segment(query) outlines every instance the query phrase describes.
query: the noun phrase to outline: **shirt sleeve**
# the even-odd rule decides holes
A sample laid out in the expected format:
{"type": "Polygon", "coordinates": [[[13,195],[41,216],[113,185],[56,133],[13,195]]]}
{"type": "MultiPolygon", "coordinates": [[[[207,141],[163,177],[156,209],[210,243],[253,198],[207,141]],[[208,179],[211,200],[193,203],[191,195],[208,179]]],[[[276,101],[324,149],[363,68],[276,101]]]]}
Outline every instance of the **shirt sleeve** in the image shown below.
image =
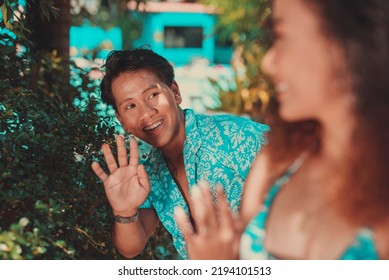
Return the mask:
{"type": "Polygon", "coordinates": [[[143,209],[153,208],[150,199],[151,201],[150,196],[149,194],[148,199],[147,197],[143,204],[138,208],[143,209]]]}
{"type": "Polygon", "coordinates": [[[230,139],[231,139],[230,146],[231,150],[232,164],[235,170],[245,179],[251,167],[253,161],[256,155],[262,146],[266,144],[266,134],[270,129],[268,125],[262,124],[243,118],[236,118],[236,122],[234,122],[231,132],[230,139]]]}

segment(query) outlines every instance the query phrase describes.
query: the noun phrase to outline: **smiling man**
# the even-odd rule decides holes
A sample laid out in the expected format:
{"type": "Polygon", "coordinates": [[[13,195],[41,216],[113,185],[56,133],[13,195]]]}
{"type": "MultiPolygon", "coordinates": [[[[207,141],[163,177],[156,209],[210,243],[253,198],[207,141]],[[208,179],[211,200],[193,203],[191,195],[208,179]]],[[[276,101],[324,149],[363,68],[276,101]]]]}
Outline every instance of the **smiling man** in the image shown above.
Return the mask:
{"type": "Polygon", "coordinates": [[[117,136],[117,161],[106,143],[102,147],[109,171],[108,175],[96,161],[92,165],[92,169],[103,182],[106,194],[115,215],[113,236],[116,247],[123,256],[131,258],[141,253],[159,220],[173,237],[174,246],[182,258],[187,258],[183,237],[173,218],[175,206],[183,207],[190,217],[197,218],[191,214],[191,186],[203,180],[208,181],[213,194],[217,185],[223,186],[230,207],[234,212],[239,209],[243,186],[252,162],[258,151],[265,141],[264,134],[269,130],[268,126],[254,122],[245,118],[229,115],[199,115],[190,109],[183,110],[179,105],[182,99],[179,87],[174,78],[174,70],[167,60],[149,49],[137,49],[133,50],[114,51],[109,54],[105,66],[106,72],[101,84],[102,97],[103,101],[113,106],[117,116],[125,131],[154,146],[146,160],[140,164],[137,143],[133,138],[130,142],[130,159],[128,159],[123,136],[117,136]]]}

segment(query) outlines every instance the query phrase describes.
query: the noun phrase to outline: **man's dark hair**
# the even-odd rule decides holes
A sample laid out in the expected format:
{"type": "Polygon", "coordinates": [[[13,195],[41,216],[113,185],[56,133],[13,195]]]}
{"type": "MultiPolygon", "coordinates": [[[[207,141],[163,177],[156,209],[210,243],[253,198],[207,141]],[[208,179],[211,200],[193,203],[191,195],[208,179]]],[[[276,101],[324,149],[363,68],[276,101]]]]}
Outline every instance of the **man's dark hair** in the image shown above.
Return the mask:
{"type": "Polygon", "coordinates": [[[102,66],[105,68],[105,75],[100,85],[101,95],[102,100],[106,103],[113,106],[114,109],[117,110],[111,87],[112,85],[112,81],[122,73],[129,73],[141,70],[145,70],[149,71],[155,75],[164,83],[170,87],[174,79],[174,71],[172,65],[163,57],[148,49],[134,49],[132,50],[117,50],[110,52],[106,59],[106,63],[102,66]]]}

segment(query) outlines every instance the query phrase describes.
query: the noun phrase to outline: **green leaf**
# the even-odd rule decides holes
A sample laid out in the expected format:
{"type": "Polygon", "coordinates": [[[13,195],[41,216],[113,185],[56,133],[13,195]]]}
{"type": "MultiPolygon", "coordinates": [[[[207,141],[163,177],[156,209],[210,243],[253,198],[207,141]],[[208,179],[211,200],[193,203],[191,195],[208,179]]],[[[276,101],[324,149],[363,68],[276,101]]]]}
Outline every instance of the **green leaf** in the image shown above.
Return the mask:
{"type": "Polygon", "coordinates": [[[3,21],[6,22],[8,21],[8,16],[7,7],[5,3],[4,2],[1,6],[2,14],[3,21]]]}
{"type": "Polygon", "coordinates": [[[4,3],[1,7],[2,12],[2,16],[4,24],[5,24],[7,29],[12,30],[13,28],[10,22],[10,19],[9,15],[10,13],[12,17],[12,9],[4,3]]]}

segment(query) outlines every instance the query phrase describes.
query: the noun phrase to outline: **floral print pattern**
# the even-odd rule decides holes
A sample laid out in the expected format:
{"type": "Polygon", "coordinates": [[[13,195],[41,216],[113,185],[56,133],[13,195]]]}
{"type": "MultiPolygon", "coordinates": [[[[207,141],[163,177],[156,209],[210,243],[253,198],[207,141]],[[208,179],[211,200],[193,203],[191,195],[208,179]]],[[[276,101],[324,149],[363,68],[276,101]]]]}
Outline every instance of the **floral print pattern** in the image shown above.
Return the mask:
{"type": "MultiPolygon", "coordinates": [[[[214,191],[216,186],[220,185],[223,187],[232,210],[238,211],[244,183],[252,162],[259,149],[265,142],[264,133],[269,130],[269,126],[254,122],[246,118],[229,115],[197,115],[190,109],[185,109],[186,138],[183,151],[185,168],[190,188],[202,180],[208,181],[210,188],[214,191]]],[[[142,208],[154,208],[161,222],[173,237],[174,246],[183,259],[187,258],[184,239],[174,219],[174,208],[179,205],[189,214],[188,207],[179,189],[171,175],[167,167],[162,154],[158,149],[153,148],[144,163],[150,179],[151,191],[142,208]]]]}

